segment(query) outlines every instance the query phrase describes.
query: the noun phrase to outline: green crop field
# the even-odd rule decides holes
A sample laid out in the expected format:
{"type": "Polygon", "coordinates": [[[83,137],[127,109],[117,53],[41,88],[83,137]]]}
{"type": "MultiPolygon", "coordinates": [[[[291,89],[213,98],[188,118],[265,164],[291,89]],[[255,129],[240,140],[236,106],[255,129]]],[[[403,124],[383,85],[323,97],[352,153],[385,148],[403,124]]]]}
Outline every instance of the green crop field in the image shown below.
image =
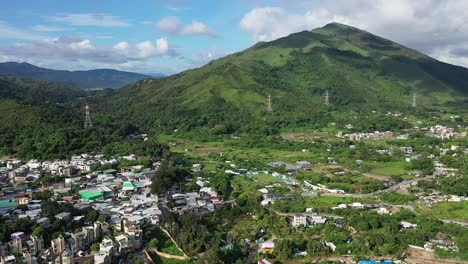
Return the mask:
{"type": "Polygon", "coordinates": [[[460,202],[446,202],[434,204],[432,208],[428,209],[420,209],[421,213],[427,214],[440,219],[446,219],[457,220],[468,221],[468,201],[464,201],[460,202]]]}
{"type": "Polygon", "coordinates": [[[409,164],[403,161],[402,161],[400,162],[391,162],[383,163],[383,164],[376,167],[371,170],[371,173],[383,175],[388,176],[400,176],[408,174],[409,170],[405,169],[408,165],[409,164]]]}

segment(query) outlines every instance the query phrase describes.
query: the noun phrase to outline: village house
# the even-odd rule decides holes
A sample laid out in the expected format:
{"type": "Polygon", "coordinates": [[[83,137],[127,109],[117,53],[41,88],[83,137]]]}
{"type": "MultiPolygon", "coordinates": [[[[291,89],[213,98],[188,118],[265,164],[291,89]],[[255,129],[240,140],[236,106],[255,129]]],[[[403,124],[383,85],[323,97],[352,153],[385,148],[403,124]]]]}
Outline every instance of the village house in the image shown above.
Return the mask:
{"type": "Polygon", "coordinates": [[[291,221],[292,226],[296,228],[300,226],[307,226],[307,217],[304,215],[300,214],[296,214],[293,216],[292,223],[291,221]]]}

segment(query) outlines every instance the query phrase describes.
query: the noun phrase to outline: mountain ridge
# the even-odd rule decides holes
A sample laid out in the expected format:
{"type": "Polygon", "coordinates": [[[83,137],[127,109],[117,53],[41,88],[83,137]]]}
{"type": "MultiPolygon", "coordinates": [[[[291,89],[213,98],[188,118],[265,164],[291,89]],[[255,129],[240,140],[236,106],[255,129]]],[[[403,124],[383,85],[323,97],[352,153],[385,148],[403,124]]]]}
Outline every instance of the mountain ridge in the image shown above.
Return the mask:
{"type": "Polygon", "coordinates": [[[50,81],[77,87],[84,89],[111,88],[119,88],[142,79],[156,77],[162,77],[160,76],[151,76],[142,74],[111,69],[77,70],[79,71],[57,70],[39,67],[25,62],[5,62],[0,64],[0,76],[22,77],[50,81]]]}
{"type": "Polygon", "coordinates": [[[319,113],[355,111],[362,112],[381,111],[416,112],[411,106],[413,92],[418,94],[418,111],[451,111],[465,104],[468,84],[468,69],[440,62],[422,53],[359,29],[334,23],[314,30],[295,33],[272,41],[258,43],[244,50],[210,62],[204,66],[159,79],[146,79],[120,89],[111,97],[112,103],[133,113],[143,113],[136,118],[115,109],[120,118],[131,118],[146,129],[165,128],[169,130],[182,127],[186,129],[222,127],[221,131],[230,132],[241,130],[258,130],[257,124],[264,128],[269,121],[279,128],[289,126],[301,126],[313,123],[319,124],[319,113]],[[267,114],[267,95],[273,98],[273,115],[267,114]],[[331,106],[326,107],[323,102],[325,91],[329,91],[331,106]]]}

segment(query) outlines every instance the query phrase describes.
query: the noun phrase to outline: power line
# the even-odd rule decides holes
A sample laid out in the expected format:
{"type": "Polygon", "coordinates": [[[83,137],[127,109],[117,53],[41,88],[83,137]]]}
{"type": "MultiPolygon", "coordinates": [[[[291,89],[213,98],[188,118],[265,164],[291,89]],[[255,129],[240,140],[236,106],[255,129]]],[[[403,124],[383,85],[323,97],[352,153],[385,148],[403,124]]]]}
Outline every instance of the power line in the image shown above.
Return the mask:
{"type": "Polygon", "coordinates": [[[325,105],[328,106],[329,106],[330,102],[329,92],[330,91],[326,90],[324,100],[325,105]]]}
{"type": "Polygon", "coordinates": [[[85,129],[89,129],[93,127],[92,120],[91,122],[90,108],[88,104],[86,104],[85,109],[85,116],[84,127],[85,129]]]}
{"type": "Polygon", "coordinates": [[[272,100],[271,95],[268,95],[267,100],[267,112],[271,113],[272,111],[272,100]]]}

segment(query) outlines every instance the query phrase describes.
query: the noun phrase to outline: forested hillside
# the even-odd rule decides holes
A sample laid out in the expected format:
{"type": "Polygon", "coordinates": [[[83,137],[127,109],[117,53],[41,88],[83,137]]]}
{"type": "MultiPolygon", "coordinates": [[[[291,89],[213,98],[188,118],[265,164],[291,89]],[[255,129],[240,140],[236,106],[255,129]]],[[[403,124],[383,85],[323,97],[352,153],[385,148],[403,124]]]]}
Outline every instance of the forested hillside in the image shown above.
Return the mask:
{"type": "Polygon", "coordinates": [[[333,23],[315,30],[301,32],[269,42],[261,42],[246,50],[214,61],[201,68],[190,70],[163,79],[147,79],[121,89],[107,100],[106,109],[113,109],[119,119],[131,120],[134,124],[147,130],[206,130],[212,133],[252,132],[275,133],[279,128],[317,125],[324,125],[340,116],[365,115],[373,111],[381,112],[396,111],[405,113],[426,115],[433,111],[440,113],[464,111],[467,101],[468,69],[443,63],[393,42],[349,26],[333,23]],[[267,96],[272,96],[272,113],[267,112],[267,96]],[[330,106],[324,106],[324,96],[328,90],[330,98],[330,106]],[[411,106],[414,92],[417,98],[417,109],[411,106]]]}
{"type": "Polygon", "coordinates": [[[108,121],[107,114],[102,116],[97,115],[92,117],[94,122],[99,124],[92,129],[83,129],[84,115],[84,105],[93,95],[76,88],[68,87],[49,82],[15,78],[0,78],[0,156],[7,155],[12,155],[26,159],[32,158],[51,159],[67,157],[74,153],[78,153],[104,150],[109,153],[129,153],[156,152],[163,147],[154,141],[136,143],[124,141],[125,136],[138,130],[123,119],[117,122],[108,121]]]}

